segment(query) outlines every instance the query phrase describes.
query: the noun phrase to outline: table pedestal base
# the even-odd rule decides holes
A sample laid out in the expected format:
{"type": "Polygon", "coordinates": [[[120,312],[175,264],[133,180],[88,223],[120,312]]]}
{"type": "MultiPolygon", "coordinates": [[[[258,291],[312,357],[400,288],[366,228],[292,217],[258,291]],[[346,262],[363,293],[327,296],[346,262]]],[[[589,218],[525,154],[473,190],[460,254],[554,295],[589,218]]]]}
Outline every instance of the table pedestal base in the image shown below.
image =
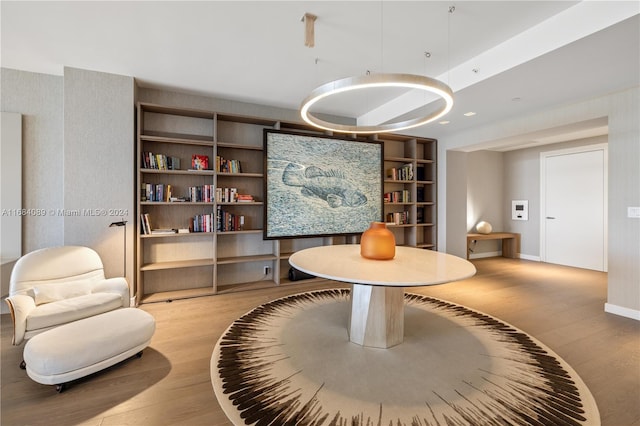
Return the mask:
{"type": "Polygon", "coordinates": [[[367,347],[388,348],[402,343],[404,332],[404,287],[390,287],[353,284],[350,296],[351,308],[349,323],[349,338],[351,342],[367,347]]]}

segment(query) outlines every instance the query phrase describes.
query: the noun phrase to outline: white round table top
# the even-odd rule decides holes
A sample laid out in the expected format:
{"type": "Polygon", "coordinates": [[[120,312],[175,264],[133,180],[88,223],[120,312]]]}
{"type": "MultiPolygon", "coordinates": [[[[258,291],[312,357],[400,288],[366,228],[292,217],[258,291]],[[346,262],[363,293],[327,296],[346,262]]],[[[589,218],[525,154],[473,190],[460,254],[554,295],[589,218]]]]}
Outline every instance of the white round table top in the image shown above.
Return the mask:
{"type": "Polygon", "coordinates": [[[444,253],[412,247],[397,246],[394,260],[375,260],[363,258],[360,254],[360,244],[354,244],[321,246],[302,250],[295,253],[289,258],[289,262],[294,268],[312,275],[328,279],[358,284],[405,287],[409,286],[420,286],[440,284],[472,277],[476,272],[475,267],[468,261],[459,257],[444,253]]]}

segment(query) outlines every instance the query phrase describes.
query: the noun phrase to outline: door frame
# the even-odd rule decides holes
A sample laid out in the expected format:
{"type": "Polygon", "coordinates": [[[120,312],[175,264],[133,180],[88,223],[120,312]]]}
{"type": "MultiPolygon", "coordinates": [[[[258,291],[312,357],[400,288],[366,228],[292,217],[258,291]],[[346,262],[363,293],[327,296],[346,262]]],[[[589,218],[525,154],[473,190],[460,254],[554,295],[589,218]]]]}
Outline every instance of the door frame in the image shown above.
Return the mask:
{"type": "Polygon", "coordinates": [[[599,144],[588,145],[551,151],[540,152],[540,262],[546,262],[546,222],[545,218],[546,206],[546,162],[548,158],[553,157],[595,151],[603,151],[603,223],[603,251],[604,255],[603,264],[604,272],[608,271],[608,143],[597,143],[599,144]]]}

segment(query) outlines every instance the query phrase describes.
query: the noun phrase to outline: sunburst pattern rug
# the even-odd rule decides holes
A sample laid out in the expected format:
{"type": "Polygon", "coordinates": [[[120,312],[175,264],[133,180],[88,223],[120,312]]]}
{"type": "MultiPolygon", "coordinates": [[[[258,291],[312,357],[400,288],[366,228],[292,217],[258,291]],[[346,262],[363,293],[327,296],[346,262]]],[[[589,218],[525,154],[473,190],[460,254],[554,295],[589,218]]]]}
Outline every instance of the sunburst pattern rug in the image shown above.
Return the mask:
{"type": "Polygon", "coordinates": [[[405,294],[405,338],[403,344],[387,349],[363,347],[348,341],[347,326],[350,306],[348,289],[334,289],[298,294],[261,305],[234,322],[217,342],[211,360],[211,374],[214,392],[227,416],[236,425],[428,426],[433,425],[600,425],[599,413],[591,393],[572,368],[548,348],[529,335],[498,319],[456,304],[416,294],[405,294]]]}

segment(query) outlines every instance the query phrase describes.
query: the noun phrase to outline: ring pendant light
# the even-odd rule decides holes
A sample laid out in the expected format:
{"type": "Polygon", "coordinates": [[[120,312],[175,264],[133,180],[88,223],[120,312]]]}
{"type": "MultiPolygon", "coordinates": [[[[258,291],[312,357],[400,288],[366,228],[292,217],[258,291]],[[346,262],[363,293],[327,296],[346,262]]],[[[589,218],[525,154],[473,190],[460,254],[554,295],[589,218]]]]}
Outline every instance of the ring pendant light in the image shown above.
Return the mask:
{"type": "Polygon", "coordinates": [[[450,87],[440,81],[424,76],[409,74],[370,74],[365,76],[352,77],[336,80],[322,85],[313,90],[308,97],[303,100],[301,108],[301,115],[304,121],[311,125],[325,130],[342,133],[355,133],[368,134],[398,131],[420,126],[436,120],[449,112],[453,105],[453,93],[450,87]],[[446,102],[442,107],[424,116],[402,121],[366,126],[351,125],[341,124],[323,120],[317,117],[310,112],[311,107],[319,101],[334,95],[350,91],[377,88],[404,88],[421,90],[436,94],[446,102]]]}

